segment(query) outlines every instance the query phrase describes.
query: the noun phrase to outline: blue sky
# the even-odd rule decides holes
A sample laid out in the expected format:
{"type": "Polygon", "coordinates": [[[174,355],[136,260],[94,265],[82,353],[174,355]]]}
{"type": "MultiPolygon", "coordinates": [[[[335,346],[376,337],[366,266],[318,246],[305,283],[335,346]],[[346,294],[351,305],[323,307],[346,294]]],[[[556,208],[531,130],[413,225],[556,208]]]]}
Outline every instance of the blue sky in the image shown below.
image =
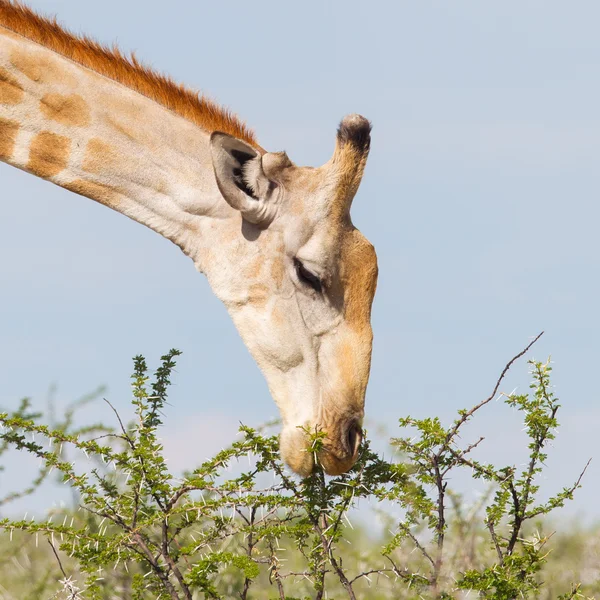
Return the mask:
{"type": "MultiPolygon", "coordinates": [[[[552,354],[557,394],[562,400],[562,428],[550,453],[544,489],[548,494],[573,481],[589,457],[597,455],[597,430],[600,424],[599,392],[595,383],[600,342],[599,285],[600,254],[597,158],[600,150],[599,5],[592,2],[394,2],[210,3],[144,0],[82,2],[75,0],[28,0],[32,7],[55,14],[70,28],[136,52],[138,57],[231,107],[254,128],[263,147],[275,151],[285,149],[297,164],[320,165],[331,156],[336,126],[343,115],[357,111],[373,121],[373,143],[367,171],[353,209],[353,221],[377,247],[381,273],[373,314],[375,341],[366,416],[373,426],[383,422],[393,434],[395,420],[402,415],[453,417],[457,409],[475,404],[490,393],[501,369],[541,329],[547,332],[531,354],[540,360],[552,354]]],[[[277,415],[266,385],[222,307],[188,259],[172,244],[120,215],[1,163],[2,192],[0,228],[0,404],[13,405],[26,394],[42,404],[51,383],[58,384],[58,401],[65,403],[105,382],[110,400],[127,414],[131,356],[143,352],[153,364],[171,346],[183,350],[165,430],[165,444],[174,466],[189,466],[229,441],[239,420],[254,426],[277,415]]],[[[487,435],[480,457],[519,464],[526,458],[521,419],[496,401],[464,437],[487,435]]],[[[569,512],[597,519],[600,465],[598,456],[569,512]]],[[[528,381],[526,363],[518,363],[502,390],[525,389],[528,381]]],[[[87,417],[111,419],[111,413],[99,405],[87,417]]]]}

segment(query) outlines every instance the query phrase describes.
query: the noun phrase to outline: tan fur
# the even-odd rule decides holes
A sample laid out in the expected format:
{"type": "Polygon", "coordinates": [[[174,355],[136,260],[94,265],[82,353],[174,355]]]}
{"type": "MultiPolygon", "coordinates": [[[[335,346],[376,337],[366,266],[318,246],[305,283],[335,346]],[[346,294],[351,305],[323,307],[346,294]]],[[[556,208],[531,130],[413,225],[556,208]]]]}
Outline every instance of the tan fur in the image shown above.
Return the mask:
{"type": "MultiPolygon", "coordinates": [[[[109,119],[114,115],[121,119],[125,119],[130,123],[138,123],[143,122],[148,116],[147,112],[148,108],[141,103],[132,103],[128,98],[118,95],[104,94],[102,98],[102,102],[109,114],[109,119]]],[[[138,128],[135,133],[137,137],[135,139],[145,144],[148,137],[143,136],[144,132],[144,128],[138,128]]]]}
{"type": "Polygon", "coordinates": [[[22,86],[19,83],[11,74],[0,67],[0,104],[9,104],[11,105],[18,104],[22,101],[24,93],[22,86]]]}
{"type": "Polygon", "coordinates": [[[106,169],[120,164],[122,158],[119,152],[108,143],[98,138],[92,138],[87,145],[84,160],[82,166],[85,171],[92,174],[98,174],[106,169]]]}
{"type": "MultiPolygon", "coordinates": [[[[48,56],[37,53],[33,54],[29,52],[24,52],[19,50],[12,52],[10,61],[15,68],[29,79],[37,83],[52,83],[57,81],[61,81],[63,85],[71,87],[77,82],[71,74],[60,68],[59,62],[48,56]]],[[[0,14],[1,16],[2,5],[0,0],[0,14]]],[[[0,27],[2,22],[0,15],[0,27]]]]}
{"type": "Polygon", "coordinates": [[[334,158],[334,164],[336,168],[336,192],[335,197],[332,202],[332,213],[337,215],[339,219],[345,219],[349,212],[352,200],[357,191],[363,176],[367,158],[367,153],[360,152],[356,147],[349,143],[345,143],[337,146],[334,158]]]}
{"type": "Polygon", "coordinates": [[[271,268],[271,278],[277,289],[281,287],[283,280],[285,271],[283,261],[281,258],[277,257],[273,262],[271,268]]]}
{"type": "MultiPolygon", "coordinates": [[[[125,137],[134,142],[143,144],[147,146],[150,136],[144,128],[135,128],[130,125],[124,123],[123,119],[113,117],[115,116],[109,114],[105,116],[107,121],[117,131],[124,135],[125,137]]],[[[135,118],[132,122],[136,122],[135,118]]]]}
{"type": "Polygon", "coordinates": [[[280,307],[279,306],[275,306],[271,314],[271,318],[274,325],[276,326],[280,326],[284,324],[285,322],[285,316],[280,307]]]}
{"type": "Polygon", "coordinates": [[[167,190],[167,184],[159,175],[156,170],[141,176],[140,168],[141,164],[139,156],[135,155],[126,155],[120,152],[116,146],[99,138],[92,138],[88,143],[86,148],[82,167],[85,172],[95,175],[102,175],[108,177],[113,173],[117,172],[131,182],[139,183],[141,185],[149,185],[154,189],[164,194],[167,190]]]}
{"type": "Polygon", "coordinates": [[[266,304],[270,296],[269,288],[264,284],[259,283],[249,286],[249,300],[250,304],[256,307],[264,307],[266,304]]]}
{"type": "Polygon", "coordinates": [[[47,178],[53,177],[63,171],[67,166],[70,153],[70,139],[50,132],[41,132],[32,140],[30,148],[29,159],[27,169],[34,174],[40,177],[47,178]]]}
{"type": "Polygon", "coordinates": [[[378,270],[376,254],[374,248],[358,230],[352,229],[342,237],[342,248],[341,261],[342,271],[341,275],[344,283],[344,294],[345,318],[348,324],[358,333],[370,325],[371,308],[377,283],[378,270]]]}
{"type": "Polygon", "coordinates": [[[68,183],[64,184],[65,188],[71,191],[101,203],[107,206],[114,208],[119,204],[120,200],[121,191],[116,188],[111,186],[79,179],[68,183]]]}
{"type": "Polygon", "coordinates": [[[299,198],[292,202],[290,207],[289,209],[291,214],[295,216],[300,216],[304,213],[305,209],[302,199],[299,198]]]}
{"type": "Polygon", "coordinates": [[[346,341],[342,342],[338,348],[338,363],[339,365],[341,378],[346,388],[351,389],[356,372],[355,363],[355,354],[354,345],[347,339],[346,341]]]}
{"type": "MultiPolygon", "coordinates": [[[[116,81],[152,99],[200,126],[208,132],[222,131],[245,141],[258,148],[258,144],[253,133],[234,115],[198,94],[149,68],[139,63],[135,56],[127,57],[116,48],[111,50],[88,38],[75,36],[58,25],[56,19],[45,18],[38,15],[18,1],[0,0],[0,25],[100,74],[116,81]]],[[[37,81],[44,77],[44,69],[31,62],[25,67],[26,57],[16,57],[20,64],[19,68],[31,78],[37,81]]]]}
{"type": "Polygon", "coordinates": [[[232,228],[227,229],[221,237],[222,243],[228,244],[235,241],[239,239],[239,228],[235,227],[230,227],[232,228]]]}
{"type": "Polygon", "coordinates": [[[50,93],[43,96],[40,102],[40,107],[43,114],[49,119],[68,126],[82,127],[90,124],[90,108],[81,96],[75,94],[65,95],[54,93],[50,93]]]}
{"type": "Polygon", "coordinates": [[[249,279],[257,279],[261,272],[264,261],[264,259],[260,256],[255,259],[251,261],[246,270],[246,277],[249,279]]]}
{"type": "Polygon", "coordinates": [[[358,230],[352,229],[343,236],[341,262],[342,268],[341,273],[344,289],[345,321],[356,336],[343,342],[338,350],[339,354],[338,363],[343,386],[354,392],[348,398],[350,408],[355,403],[360,404],[367,387],[370,370],[372,333],[371,328],[371,309],[377,283],[378,271],[377,260],[374,248],[358,230]]]}
{"type": "Polygon", "coordinates": [[[17,134],[19,130],[19,124],[0,118],[0,160],[7,160],[12,156],[17,134]]]}

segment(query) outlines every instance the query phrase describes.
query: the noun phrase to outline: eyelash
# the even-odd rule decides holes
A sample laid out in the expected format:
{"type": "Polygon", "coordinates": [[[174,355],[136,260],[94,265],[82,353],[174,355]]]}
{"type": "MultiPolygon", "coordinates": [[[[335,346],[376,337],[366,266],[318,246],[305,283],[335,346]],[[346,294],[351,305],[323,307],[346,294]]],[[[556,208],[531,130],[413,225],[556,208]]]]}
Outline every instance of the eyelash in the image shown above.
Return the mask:
{"type": "Polygon", "coordinates": [[[323,285],[320,279],[315,275],[306,269],[299,259],[294,259],[294,266],[298,277],[301,282],[309,286],[314,290],[319,293],[322,291],[323,285]]]}

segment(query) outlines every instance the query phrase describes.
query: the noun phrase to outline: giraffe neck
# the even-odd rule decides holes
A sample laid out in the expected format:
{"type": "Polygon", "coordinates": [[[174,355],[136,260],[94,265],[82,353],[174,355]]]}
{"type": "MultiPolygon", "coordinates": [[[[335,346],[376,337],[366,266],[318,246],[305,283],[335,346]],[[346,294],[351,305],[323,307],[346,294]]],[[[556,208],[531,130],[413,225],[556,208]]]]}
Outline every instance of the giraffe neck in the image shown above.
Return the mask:
{"type": "Polygon", "coordinates": [[[0,160],[106,205],[151,228],[178,244],[198,264],[202,258],[194,256],[195,248],[191,241],[205,224],[203,217],[227,210],[215,184],[208,144],[209,135],[199,127],[144,96],[11,31],[0,26],[0,160]]]}

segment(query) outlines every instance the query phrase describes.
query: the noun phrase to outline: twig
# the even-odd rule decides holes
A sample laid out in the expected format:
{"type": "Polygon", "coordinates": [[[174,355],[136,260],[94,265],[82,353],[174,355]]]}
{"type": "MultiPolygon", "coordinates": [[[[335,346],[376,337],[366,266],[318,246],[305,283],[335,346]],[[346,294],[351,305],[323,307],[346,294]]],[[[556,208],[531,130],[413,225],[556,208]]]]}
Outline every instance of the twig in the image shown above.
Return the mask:
{"type": "Polygon", "coordinates": [[[278,562],[272,540],[269,540],[270,557],[269,558],[270,567],[269,572],[269,580],[271,583],[271,577],[274,578],[277,585],[280,598],[280,600],[286,600],[285,591],[283,586],[282,577],[279,571],[278,562]]]}
{"type": "MultiPolygon", "coordinates": [[[[474,462],[464,457],[465,452],[460,453],[448,446],[447,450],[459,463],[470,467],[474,470],[480,473],[486,474],[491,480],[498,480],[498,476],[493,470],[489,469],[482,465],[474,462]]],[[[448,469],[443,473],[445,474],[448,469]]]]}
{"type": "Polygon", "coordinates": [[[428,578],[422,575],[413,573],[409,571],[406,568],[401,571],[392,559],[392,558],[386,555],[385,558],[391,563],[392,567],[392,571],[399,577],[404,580],[408,580],[409,582],[415,579],[419,579],[430,586],[432,583],[428,578]]]}
{"type": "Polygon", "coordinates": [[[69,579],[69,578],[64,569],[61,561],[57,551],[54,545],[50,539],[47,539],[48,543],[52,549],[53,552],[56,558],[61,571],[65,579],[69,579]]]}
{"type": "Polygon", "coordinates": [[[496,534],[493,522],[489,519],[486,523],[491,535],[493,543],[495,548],[501,565],[503,564],[504,556],[498,540],[497,534],[496,534]]]}
{"type": "Polygon", "coordinates": [[[175,576],[184,595],[187,600],[192,600],[192,594],[188,586],[185,582],[183,575],[173,559],[170,552],[168,537],[167,515],[164,515],[162,526],[162,536],[161,553],[163,558],[171,571],[175,576]]]}
{"type": "Polygon", "coordinates": [[[512,358],[506,365],[500,375],[490,396],[466,412],[462,414],[448,434],[441,448],[447,447],[457,433],[459,429],[475,412],[488,403],[493,400],[497,393],[501,383],[514,362],[526,354],[529,350],[540,338],[545,332],[541,332],[519,353],[512,358]]]}
{"type": "Polygon", "coordinates": [[[353,578],[350,582],[352,584],[359,579],[363,577],[368,577],[369,575],[376,574],[381,575],[379,574],[384,574],[387,572],[392,572],[396,575],[396,571],[392,568],[393,569],[380,568],[382,569],[374,569],[361,573],[353,578]]]}
{"type": "MultiPolygon", "coordinates": [[[[247,555],[250,560],[252,560],[252,554],[255,543],[254,541],[253,530],[257,507],[253,506],[250,512],[250,518],[246,520],[250,528],[250,531],[248,535],[247,551],[247,555]]],[[[245,576],[243,589],[240,595],[241,600],[246,600],[251,583],[251,579],[245,576]]]]}
{"type": "MultiPolygon", "coordinates": [[[[592,460],[590,457],[575,483],[567,490],[567,494],[572,494],[579,486],[583,477],[585,474],[592,460]]],[[[527,514],[524,516],[524,520],[534,518],[540,514],[542,514],[546,512],[543,507],[542,508],[527,514]]]]}
{"type": "Polygon", "coordinates": [[[445,493],[447,485],[443,480],[443,476],[439,468],[438,455],[433,456],[433,463],[437,489],[438,489],[438,500],[437,504],[438,512],[438,518],[436,526],[437,540],[437,554],[434,567],[433,582],[434,586],[436,585],[441,571],[443,559],[443,550],[446,524],[445,517],[445,493]]]}
{"type": "Polygon", "coordinates": [[[431,563],[432,567],[436,568],[435,567],[435,561],[427,551],[420,543],[417,537],[410,531],[409,527],[405,525],[401,525],[405,532],[411,539],[415,545],[420,551],[425,558],[431,563]]]}
{"type": "Polygon", "coordinates": [[[135,532],[132,536],[135,544],[139,549],[163,584],[173,600],[181,600],[175,588],[171,582],[168,576],[155,558],[150,549],[143,538],[139,533],[135,532]]]}
{"type": "Polygon", "coordinates": [[[109,406],[113,411],[116,416],[123,434],[127,440],[131,444],[133,449],[133,445],[129,435],[126,430],[119,414],[115,407],[112,405],[110,401],[105,398],[103,398],[103,399],[109,406]]]}

